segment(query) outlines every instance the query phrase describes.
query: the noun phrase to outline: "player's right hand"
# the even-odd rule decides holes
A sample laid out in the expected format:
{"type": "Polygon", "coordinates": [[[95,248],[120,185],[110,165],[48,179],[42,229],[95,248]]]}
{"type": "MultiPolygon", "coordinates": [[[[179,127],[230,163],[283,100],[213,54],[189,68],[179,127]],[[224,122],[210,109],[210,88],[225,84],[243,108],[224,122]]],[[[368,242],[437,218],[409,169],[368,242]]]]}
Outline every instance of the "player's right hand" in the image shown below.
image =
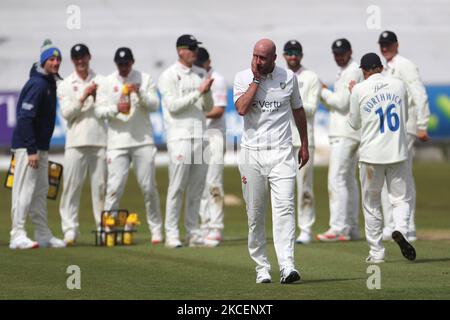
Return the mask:
{"type": "Polygon", "coordinates": [[[214,79],[210,77],[212,76],[208,76],[200,85],[198,89],[200,92],[201,93],[203,94],[209,91],[211,87],[214,80],[214,79]]]}
{"type": "Polygon", "coordinates": [[[298,157],[299,161],[299,170],[303,167],[305,166],[309,159],[309,151],[308,147],[303,147],[303,145],[302,145],[299,151],[298,157]]]}
{"type": "Polygon", "coordinates": [[[421,142],[425,142],[429,140],[429,136],[428,135],[427,130],[422,130],[418,129],[416,135],[417,133],[417,137],[421,142]]]}
{"type": "Polygon", "coordinates": [[[118,111],[122,113],[125,113],[126,114],[130,112],[130,104],[125,102],[119,102],[118,105],[118,111]]]}
{"type": "Polygon", "coordinates": [[[91,95],[92,95],[95,101],[97,86],[97,85],[95,82],[85,88],[83,95],[81,99],[82,103],[83,102],[91,95]]]}
{"type": "Polygon", "coordinates": [[[28,164],[31,168],[36,169],[38,168],[39,162],[39,155],[37,154],[31,154],[29,155],[28,156],[28,164]]]}
{"type": "Polygon", "coordinates": [[[259,79],[261,79],[261,75],[259,71],[257,66],[256,59],[254,58],[252,59],[251,68],[254,78],[259,79]]]}

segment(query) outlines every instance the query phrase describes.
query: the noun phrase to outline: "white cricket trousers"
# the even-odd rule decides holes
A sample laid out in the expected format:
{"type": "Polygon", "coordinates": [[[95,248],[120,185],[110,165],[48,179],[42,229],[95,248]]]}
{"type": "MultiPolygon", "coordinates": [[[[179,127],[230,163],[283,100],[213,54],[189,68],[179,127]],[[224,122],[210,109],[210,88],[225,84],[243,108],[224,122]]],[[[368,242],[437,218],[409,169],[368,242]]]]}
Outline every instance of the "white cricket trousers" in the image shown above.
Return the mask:
{"type": "Polygon", "coordinates": [[[14,181],[12,191],[12,203],[11,216],[12,220],[11,241],[21,237],[27,236],[25,225],[28,213],[35,228],[35,240],[44,242],[53,237],[47,222],[47,195],[49,186],[48,177],[48,151],[38,151],[39,161],[37,170],[28,166],[28,155],[26,149],[19,148],[14,151],[15,159],[14,181]]]}
{"type": "MultiPolygon", "coordinates": [[[[407,185],[410,198],[409,204],[411,213],[408,228],[408,232],[407,236],[416,237],[415,215],[416,201],[416,191],[413,173],[414,143],[416,139],[416,135],[408,134],[408,158],[407,162],[408,166],[407,185]]],[[[391,234],[394,230],[394,220],[392,214],[392,210],[393,208],[389,200],[386,184],[382,191],[382,205],[384,217],[384,225],[386,229],[386,233],[391,234]]]]}
{"type": "Polygon", "coordinates": [[[208,167],[207,163],[203,159],[203,150],[209,144],[201,139],[182,139],[184,140],[168,141],[169,165],[169,185],[167,194],[166,205],[165,230],[167,239],[179,239],[180,235],[178,225],[184,192],[186,192],[185,199],[185,212],[184,221],[186,232],[186,237],[188,238],[194,235],[200,235],[199,220],[199,215],[200,203],[205,184],[208,167]]]}
{"type": "Polygon", "coordinates": [[[272,209],[273,238],[274,245],[280,270],[287,268],[294,268],[295,221],[294,206],[294,191],[297,166],[296,166],[293,148],[254,151],[242,148],[240,153],[239,164],[243,194],[246,204],[249,231],[248,238],[248,247],[251,258],[256,262],[256,271],[270,270],[270,265],[267,255],[266,247],[265,220],[268,196],[270,186],[272,209]]]}
{"type": "Polygon", "coordinates": [[[330,226],[335,232],[347,234],[351,232],[358,232],[359,228],[359,193],[356,176],[356,168],[358,160],[357,155],[359,144],[358,140],[342,137],[334,137],[330,139],[330,159],[328,171],[328,186],[330,214],[330,226]]]}
{"type": "Polygon", "coordinates": [[[155,159],[157,150],[154,145],[145,145],[121,149],[115,149],[107,150],[107,160],[108,174],[107,189],[105,205],[105,210],[115,210],[119,209],[119,203],[125,188],[129,172],[130,164],[132,164],[138,183],[143,194],[149,228],[152,235],[157,234],[162,234],[162,222],[159,195],[155,178],[155,159]]]}
{"type": "Polygon", "coordinates": [[[85,146],[81,147],[67,148],[64,155],[63,188],[60,205],[60,213],[62,221],[62,231],[65,233],[71,230],[78,234],[79,232],[79,220],[80,198],[84,180],[88,174],[90,179],[92,207],[96,227],[100,226],[101,213],[104,207],[105,200],[107,172],[106,163],[106,148],[102,147],[85,146]]]}
{"type": "Polygon", "coordinates": [[[392,214],[394,221],[394,230],[400,231],[405,237],[408,230],[408,225],[410,214],[409,199],[407,183],[407,176],[409,168],[407,161],[390,164],[376,164],[360,163],[360,176],[362,191],[363,209],[365,220],[365,228],[366,238],[369,245],[371,256],[378,259],[384,259],[384,247],[382,244],[383,227],[381,207],[381,192],[384,184],[386,181],[389,199],[393,207],[392,214]]]}
{"type": "Polygon", "coordinates": [[[205,185],[200,205],[201,230],[214,229],[223,230],[224,226],[224,199],[223,176],[224,166],[225,140],[223,135],[220,131],[216,130],[218,132],[208,132],[208,135],[209,146],[208,144],[209,153],[207,151],[208,168],[205,185]]]}
{"type": "MultiPolygon", "coordinates": [[[[314,159],[314,147],[309,147],[309,161],[301,170],[297,170],[296,178],[297,188],[297,224],[301,232],[303,233],[312,234],[312,226],[315,221],[315,207],[313,185],[314,159]]],[[[298,164],[298,154],[301,147],[294,147],[295,162],[298,164]]]]}

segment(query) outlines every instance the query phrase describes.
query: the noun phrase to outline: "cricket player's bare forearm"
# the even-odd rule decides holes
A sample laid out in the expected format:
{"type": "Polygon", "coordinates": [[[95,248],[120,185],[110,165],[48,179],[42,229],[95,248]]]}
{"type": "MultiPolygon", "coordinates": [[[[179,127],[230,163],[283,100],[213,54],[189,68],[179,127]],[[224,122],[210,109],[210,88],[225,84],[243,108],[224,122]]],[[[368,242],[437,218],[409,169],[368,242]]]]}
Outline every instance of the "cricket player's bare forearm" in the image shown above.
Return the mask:
{"type": "Polygon", "coordinates": [[[307,123],[305,111],[303,107],[300,107],[302,108],[292,110],[296,126],[299,132],[302,146],[308,147],[308,142],[307,123]]]}
{"type": "Polygon", "coordinates": [[[251,107],[258,88],[258,84],[253,82],[252,82],[249,87],[247,91],[236,101],[235,105],[236,109],[239,114],[239,115],[243,116],[247,114],[251,107]]]}

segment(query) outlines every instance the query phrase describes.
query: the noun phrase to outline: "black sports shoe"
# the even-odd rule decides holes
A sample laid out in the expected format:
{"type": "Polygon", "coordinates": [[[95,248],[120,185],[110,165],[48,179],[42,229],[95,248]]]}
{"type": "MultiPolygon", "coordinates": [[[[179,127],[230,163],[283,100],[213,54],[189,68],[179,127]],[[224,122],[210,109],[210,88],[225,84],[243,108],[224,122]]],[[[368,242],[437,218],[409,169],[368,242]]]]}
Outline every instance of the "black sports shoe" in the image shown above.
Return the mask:
{"type": "Polygon", "coordinates": [[[416,258],[416,252],[414,248],[405,238],[402,233],[398,231],[393,231],[392,236],[393,240],[398,244],[401,250],[402,255],[407,259],[413,262],[416,258]]]}
{"type": "Polygon", "coordinates": [[[299,272],[294,269],[285,277],[284,275],[283,277],[283,272],[280,281],[281,284],[287,284],[295,282],[300,280],[300,276],[299,272]]]}

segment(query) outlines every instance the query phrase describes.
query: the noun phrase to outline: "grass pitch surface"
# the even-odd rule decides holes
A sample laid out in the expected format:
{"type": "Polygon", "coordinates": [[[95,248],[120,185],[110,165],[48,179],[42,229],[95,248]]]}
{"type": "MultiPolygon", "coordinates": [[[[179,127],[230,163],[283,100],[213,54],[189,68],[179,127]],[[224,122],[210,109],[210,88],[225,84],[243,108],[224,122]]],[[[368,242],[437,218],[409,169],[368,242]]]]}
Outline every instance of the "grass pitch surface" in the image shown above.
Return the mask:
{"type": "MultiPolygon", "coordinates": [[[[419,240],[415,244],[418,259],[412,263],[404,259],[395,243],[386,243],[386,263],[380,265],[381,275],[381,290],[369,290],[366,284],[369,276],[365,259],[368,254],[368,247],[365,240],[342,243],[324,243],[314,242],[308,246],[296,245],[295,258],[303,280],[295,285],[279,285],[278,267],[272,241],[270,210],[267,219],[268,252],[272,267],[273,284],[255,284],[255,266],[247,252],[247,223],[244,203],[229,205],[225,208],[225,242],[218,248],[193,248],[169,249],[161,245],[151,245],[142,196],[133,173],[130,175],[121,207],[138,212],[141,222],[136,235],[136,246],[107,248],[93,246],[94,240],[91,231],[94,227],[89,188],[87,181],[83,190],[80,215],[81,235],[76,246],[64,249],[41,249],[18,251],[8,249],[10,225],[11,191],[0,188],[0,299],[251,299],[450,299],[450,164],[435,164],[417,163],[414,168],[417,188],[417,222],[419,240]],[[68,290],[66,284],[69,275],[65,272],[69,265],[78,265],[81,270],[81,290],[68,290]]],[[[329,217],[326,179],[327,167],[316,167],[315,172],[315,185],[317,218],[313,230],[315,234],[327,230],[329,217]]],[[[237,168],[225,168],[225,192],[242,200],[241,183],[237,168]]],[[[56,237],[62,237],[58,207],[59,201],[49,201],[49,224],[56,237]]],[[[157,179],[163,213],[168,182],[166,168],[157,168],[157,179]]],[[[31,222],[27,221],[29,235],[33,237],[31,222]]],[[[363,219],[361,213],[361,231],[363,233],[363,219]]]]}

